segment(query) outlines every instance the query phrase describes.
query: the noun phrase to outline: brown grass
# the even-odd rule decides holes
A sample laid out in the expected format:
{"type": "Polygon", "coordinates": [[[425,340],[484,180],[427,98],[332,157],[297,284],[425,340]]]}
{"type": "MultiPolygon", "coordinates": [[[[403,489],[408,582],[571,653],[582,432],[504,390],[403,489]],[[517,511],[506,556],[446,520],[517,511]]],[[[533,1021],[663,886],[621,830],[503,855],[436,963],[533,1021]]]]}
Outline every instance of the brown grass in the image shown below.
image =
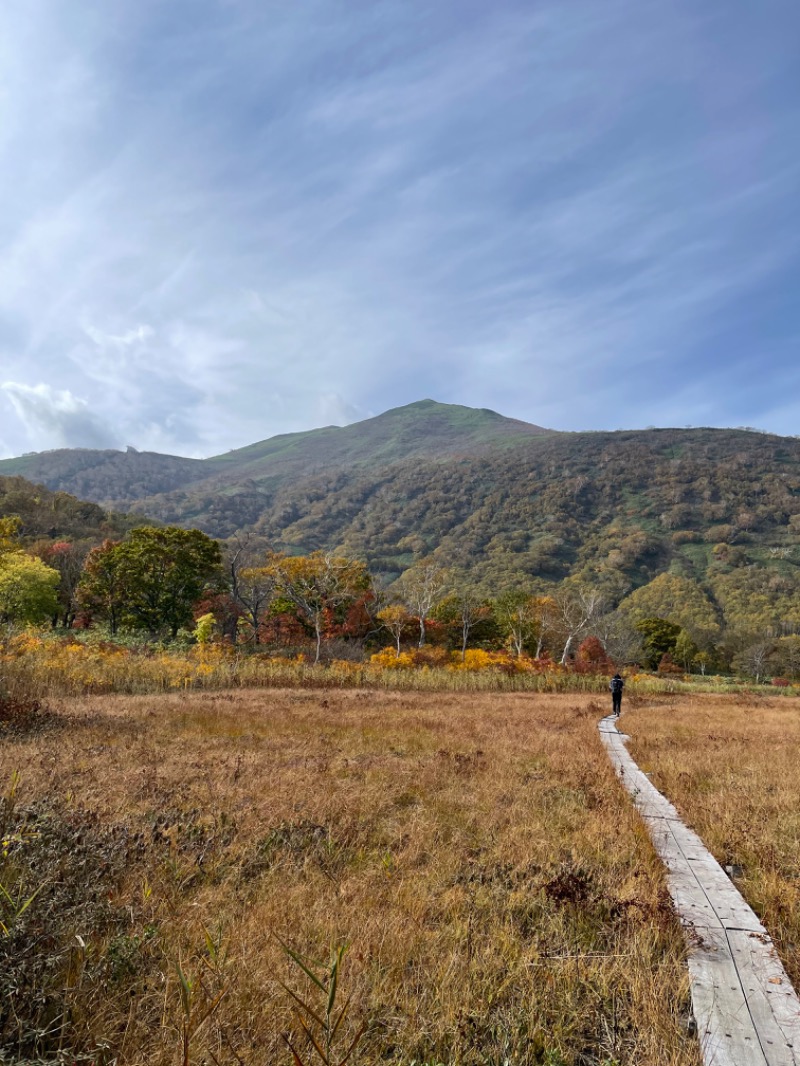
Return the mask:
{"type": "Polygon", "coordinates": [[[56,1061],[60,1050],[71,1062],[263,1064],[291,1062],[282,1034],[300,1034],[283,982],[305,995],[310,987],[276,939],[307,955],[325,959],[335,945],[347,942],[341,995],[353,995],[346,1032],[367,1026],[353,1062],[406,1064],[612,1064],[679,1066],[699,1063],[699,1052],[684,1030],[688,988],[681,935],[667,902],[662,870],[604,755],[595,727],[601,710],[583,696],[253,690],[231,693],[85,697],[63,701],[40,727],[8,736],[0,748],[0,782],[8,786],[0,817],[7,855],[0,854],[0,878],[18,907],[38,888],[39,894],[15,920],[6,900],[7,936],[0,935],[0,1046],[16,1061],[56,1061]]]}
{"type": "Polygon", "coordinates": [[[800,988],[800,699],[733,697],[688,697],[668,704],[646,706],[625,716],[625,728],[632,736],[630,751],[643,770],[652,771],[654,784],[677,806],[688,823],[696,830],[720,863],[731,868],[733,879],[776,942],[780,956],[796,987],[800,988]]]}

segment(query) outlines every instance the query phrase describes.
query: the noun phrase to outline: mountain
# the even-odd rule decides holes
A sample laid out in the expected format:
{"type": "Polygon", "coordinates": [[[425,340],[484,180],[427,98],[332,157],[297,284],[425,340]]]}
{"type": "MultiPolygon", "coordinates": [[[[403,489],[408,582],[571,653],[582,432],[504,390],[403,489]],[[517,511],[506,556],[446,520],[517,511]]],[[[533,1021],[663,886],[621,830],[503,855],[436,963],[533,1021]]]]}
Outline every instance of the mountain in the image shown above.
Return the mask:
{"type": "Polygon", "coordinates": [[[0,463],[0,475],[10,463],[29,463],[26,469],[49,485],[64,488],[84,478],[83,494],[139,511],[163,522],[193,525],[221,538],[248,527],[277,548],[299,553],[327,546],[365,559],[376,572],[393,579],[420,557],[432,554],[487,592],[574,577],[606,590],[614,600],[666,571],[695,580],[718,603],[766,603],[779,623],[800,593],[800,440],[743,430],[693,429],[560,433],[508,419],[494,413],[422,401],[350,426],[281,436],[207,460],[117,452],[54,452],[0,463]]]}
{"type": "Polygon", "coordinates": [[[394,577],[420,556],[434,554],[488,591],[538,580],[557,581],[572,575],[607,589],[614,598],[668,570],[706,582],[713,571],[766,566],[776,585],[800,575],[800,441],[743,431],[675,429],[633,432],[556,434],[532,438],[479,455],[429,460],[414,458],[383,466],[334,470],[285,483],[270,493],[240,483],[214,513],[211,500],[171,496],[157,516],[171,522],[183,508],[202,509],[207,521],[223,524],[236,512],[274,545],[294,552],[331,546],[368,560],[374,570],[394,577]]]}
{"type": "Polygon", "coordinates": [[[385,464],[416,456],[475,454],[521,440],[554,432],[525,422],[507,418],[493,411],[439,403],[428,399],[390,410],[378,416],[344,427],[332,426],[308,432],[280,435],[259,443],[208,459],[207,465],[221,471],[230,469],[257,476],[269,466],[271,472],[284,474],[311,473],[332,467],[385,464]]]}
{"type": "Polygon", "coordinates": [[[334,469],[392,464],[413,456],[475,455],[553,432],[487,410],[422,400],[345,427],[333,425],[303,433],[286,433],[206,459],[194,459],[154,452],[72,449],[28,453],[17,458],[0,459],[0,474],[14,475],[112,507],[128,510],[156,498],[151,504],[157,511],[169,506],[169,494],[194,486],[193,493],[200,497],[230,496],[231,488],[240,483],[273,489],[283,482],[334,469]]]}
{"type": "Polygon", "coordinates": [[[0,461],[0,475],[17,475],[59,491],[66,491],[110,507],[126,508],[151,498],[196,485],[199,495],[229,494],[232,485],[243,482],[274,488],[284,481],[333,469],[387,464],[417,455],[429,456],[476,455],[551,431],[502,416],[494,412],[423,400],[346,427],[331,426],[311,431],[281,435],[204,460],[134,450],[59,449],[0,461]]]}

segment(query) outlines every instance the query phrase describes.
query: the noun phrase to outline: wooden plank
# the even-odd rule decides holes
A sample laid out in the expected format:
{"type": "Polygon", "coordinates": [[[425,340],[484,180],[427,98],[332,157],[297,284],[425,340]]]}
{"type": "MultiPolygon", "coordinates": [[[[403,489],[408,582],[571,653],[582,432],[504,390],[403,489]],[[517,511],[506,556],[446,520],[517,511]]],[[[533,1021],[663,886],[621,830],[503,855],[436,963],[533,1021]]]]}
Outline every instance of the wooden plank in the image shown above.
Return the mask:
{"type": "Polygon", "coordinates": [[[694,938],[689,957],[692,1004],[698,1028],[698,1035],[705,1063],[721,1066],[770,1066],[752,1022],[737,970],[721,931],[717,929],[711,931],[703,930],[701,936],[694,938]]]}
{"type": "Polygon", "coordinates": [[[600,726],[603,743],[624,787],[629,791],[667,870],[670,894],[687,936],[692,1001],[705,1064],[717,1066],[800,1066],[800,1002],[762,924],[697,834],[683,824],[675,808],[656,789],[631,758],[614,719],[604,719],[600,726]]]}
{"type": "Polygon", "coordinates": [[[800,1056],[800,1003],[791,985],[769,937],[755,933],[735,930],[727,932],[727,938],[737,969],[741,976],[749,1008],[762,1039],[766,1041],[770,1061],[793,1066],[800,1056]]]}

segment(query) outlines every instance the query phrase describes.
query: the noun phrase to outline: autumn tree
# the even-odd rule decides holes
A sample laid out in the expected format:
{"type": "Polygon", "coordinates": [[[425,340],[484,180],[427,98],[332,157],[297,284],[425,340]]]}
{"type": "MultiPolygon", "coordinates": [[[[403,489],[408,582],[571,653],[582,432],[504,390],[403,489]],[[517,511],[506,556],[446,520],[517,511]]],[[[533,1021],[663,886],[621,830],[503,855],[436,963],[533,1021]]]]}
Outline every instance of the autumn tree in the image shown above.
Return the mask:
{"type": "Polygon", "coordinates": [[[39,624],[52,617],[57,608],[58,573],[40,560],[21,551],[6,551],[0,557],[0,620],[6,623],[18,623],[39,624]]]}
{"type": "Polygon", "coordinates": [[[734,668],[737,672],[753,677],[757,684],[761,682],[762,678],[768,673],[770,658],[774,651],[775,645],[771,639],[756,639],[734,656],[733,663],[734,668]]]}
{"type": "Polygon", "coordinates": [[[396,649],[396,658],[400,657],[402,635],[414,620],[405,607],[399,604],[389,604],[379,610],[376,616],[380,623],[392,636],[396,649]]]}
{"type": "Polygon", "coordinates": [[[594,589],[582,586],[561,586],[553,596],[552,628],[562,644],[561,664],[566,663],[576,642],[589,633],[593,623],[602,612],[605,605],[605,600],[602,594],[594,589]]]}
{"type": "Polygon", "coordinates": [[[508,593],[498,598],[494,603],[495,615],[507,642],[518,658],[522,656],[526,648],[536,635],[537,612],[534,598],[524,593],[508,593]]]}
{"type": "Polygon", "coordinates": [[[611,611],[600,615],[592,621],[591,632],[600,639],[610,660],[618,667],[643,660],[642,635],[631,622],[630,617],[618,611],[611,611]]]}
{"type": "Polygon", "coordinates": [[[446,585],[447,575],[443,568],[431,560],[423,560],[405,572],[398,582],[398,591],[405,604],[418,620],[419,628],[419,636],[418,647],[424,647],[426,639],[426,623],[434,606],[440,598],[446,585]]]}
{"type": "Polygon", "coordinates": [[[588,636],[582,640],[577,650],[575,660],[577,668],[586,671],[593,671],[597,672],[610,671],[611,663],[602,642],[595,636],[588,636]]]}
{"type": "Polygon", "coordinates": [[[293,606],[303,621],[313,630],[315,642],[315,665],[319,662],[326,618],[348,603],[367,593],[370,587],[370,576],[364,563],[320,551],[306,556],[291,556],[273,555],[268,565],[274,575],[276,592],[293,606]]]}
{"type": "Polygon", "coordinates": [[[40,542],[31,549],[44,562],[59,573],[58,601],[58,618],[54,618],[54,625],[58,622],[65,628],[71,627],[75,618],[78,605],[77,596],[87,552],[85,548],[66,541],[40,542]]]}
{"type": "Polygon", "coordinates": [[[0,517],[0,556],[8,552],[18,550],[19,535],[21,527],[21,519],[16,515],[8,515],[0,517]]]}
{"type": "Polygon", "coordinates": [[[266,565],[259,567],[249,567],[242,570],[239,575],[235,599],[242,610],[242,616],[249,626],[252,640],[254,645],[260,644],[259,632],[262,621],[275,600],[277,592],[277,578],[274,569],[266,565]]]}
{"type": "Polygon", "coordinates": [[[770,665],[775,674],[793,680],[800,677],[800,636],[793,634],[779,638],[775,641],[775,645],[770,656],[770,665]]]}
{"type": "Polygon", "coordinates": [[[436,619],[445,623],[457,634],[462,660],[465,660],[470,635],[476,627],[490,619],[492,615],[492,608],[477,591],[465,582],[459,585],[438,604],[434,611],[436,619]]]}
{"type": "Polygon", "coordinates": [[[255,645],[259,644],[261,623],[276,598],[276,577],[274,568],[269,565],[270,554],[265,539],[248,532],[234,534],[224,548],[224,565],[228,576],[231,597],[241,612],[240,617],[246,620],[250,630],[250,637],[255,645]]]}

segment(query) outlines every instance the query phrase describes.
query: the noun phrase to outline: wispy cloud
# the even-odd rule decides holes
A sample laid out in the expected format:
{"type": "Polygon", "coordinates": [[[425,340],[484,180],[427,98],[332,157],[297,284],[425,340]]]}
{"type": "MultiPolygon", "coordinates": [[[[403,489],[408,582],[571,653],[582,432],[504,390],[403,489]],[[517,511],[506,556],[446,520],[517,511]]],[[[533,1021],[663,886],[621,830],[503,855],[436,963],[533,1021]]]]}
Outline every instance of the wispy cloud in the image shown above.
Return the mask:
{"type": "Polygon", "coordinates": [[[428,395],[565,428],[674,423],[755,424],[794,433],[800,410],[786,390],[796,380],[800,241],[791,222],[800,180],[795,148],[800,132],[800,82],[792,43],[800,16],[785,0],[768,0],[766,9],[627,0],[424,4],[411,0],[343,7],[329,0],[296,6],[250,0],[147,0],[62,6],[54,0],[9,0],[0,11],[0,165],[4,194],[0,210],[0,338],[2,449],[16,451],[96,440],[204,455],[279,432],[350,420],[428,395]]]}

